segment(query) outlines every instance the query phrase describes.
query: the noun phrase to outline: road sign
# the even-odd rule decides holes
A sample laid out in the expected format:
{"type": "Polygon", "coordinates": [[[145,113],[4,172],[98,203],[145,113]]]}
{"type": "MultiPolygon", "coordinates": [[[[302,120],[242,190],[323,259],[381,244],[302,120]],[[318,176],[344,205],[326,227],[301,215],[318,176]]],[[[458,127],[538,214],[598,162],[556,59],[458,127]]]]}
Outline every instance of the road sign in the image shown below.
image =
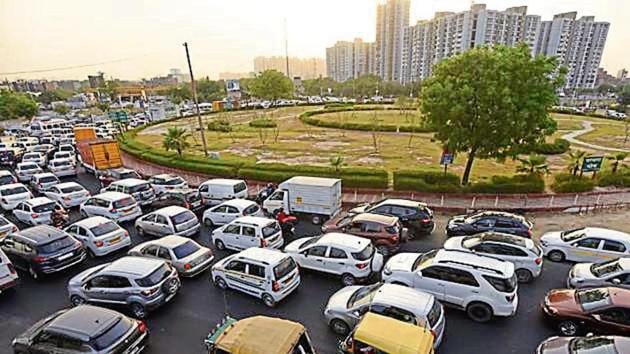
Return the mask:
{"type": "Polygon", "coordinates": [[[446,166],[454,163],[454,155],[455,154],[444,151],[442,154],[440,160],[440,165],[442,165],[446,166]]]}
{"type": "Polygon", "coordinates": [[[585,157],[583,163],[582,168],[582,172],[596,172],[600,170],[604,159],[604,157],[600,156],[593,156],[589,157],[585,157]]]}
{"type": "Polygon", "coordinates": [[[128,121],[128,115],[126,111],[112,111],[108,112],[108,115],[111,120],[115,122],[119,122],[124,123],[128,121]]]}

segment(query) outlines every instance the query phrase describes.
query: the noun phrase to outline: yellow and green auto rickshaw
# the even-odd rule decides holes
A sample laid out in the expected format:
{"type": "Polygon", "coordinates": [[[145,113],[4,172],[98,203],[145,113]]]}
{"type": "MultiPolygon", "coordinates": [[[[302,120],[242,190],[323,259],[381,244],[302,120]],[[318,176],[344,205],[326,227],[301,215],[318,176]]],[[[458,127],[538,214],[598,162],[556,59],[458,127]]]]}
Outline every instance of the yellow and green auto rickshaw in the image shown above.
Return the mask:
{"type": "Polygon", "coordinates": [[[339,344],[338,353],[353,354],[434,354],[433,346],[434,338],[430,331],[420,326],[415,325],[384,316],[367,312],[351,334],[343,341],[339,344]]]}
{"type": "Polygon", "coordinates": [[[238,320],[226,316],[208,336],[205,342],[209,354],[316,354],[305,327],[302,324],[283,319],[261,316],[256,316],[238,320]]]}

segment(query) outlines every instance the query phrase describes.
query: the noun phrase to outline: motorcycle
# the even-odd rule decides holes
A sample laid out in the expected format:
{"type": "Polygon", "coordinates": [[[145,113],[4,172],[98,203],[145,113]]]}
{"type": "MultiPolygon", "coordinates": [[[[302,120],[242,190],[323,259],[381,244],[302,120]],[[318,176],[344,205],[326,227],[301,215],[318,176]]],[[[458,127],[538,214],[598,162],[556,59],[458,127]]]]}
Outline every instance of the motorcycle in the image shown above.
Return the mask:
{"type": "Polygon", "coordinates": [[[281,228],[283,237],[291,236],[290,238],[295,237],[295,226],[297,225],[298,219],[294,216],[282,213],[278,213],[276,216],[276,220],[277,220],[281,228]]]}
{"type": "Polygon", "coordinates": [[[51,218],[51,222],[53,227],[61,229],[62,228],[66,225],[69,219],[69,215],[64,211],[60,210],[57,210],[52,213],[51,218]]]}

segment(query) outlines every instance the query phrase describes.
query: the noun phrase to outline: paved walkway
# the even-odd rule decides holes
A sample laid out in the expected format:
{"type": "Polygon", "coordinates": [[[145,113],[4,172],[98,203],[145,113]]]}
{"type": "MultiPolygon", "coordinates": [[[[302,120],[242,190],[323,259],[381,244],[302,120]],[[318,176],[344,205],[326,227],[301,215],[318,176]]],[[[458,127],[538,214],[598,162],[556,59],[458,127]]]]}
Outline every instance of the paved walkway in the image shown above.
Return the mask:
{"type": "Polygon", "coordinates": [[[576,139],[578,137],[593,131],[595,128],[592,127],[593,122],[589,121],[582,121],[583,129],[579,130],[573,131],[562,136],[562,138],[568,141],[572,144],[581,146],[596,150],[614,152],[626,152],[630,153],[630,150],[626,149],[615,148],[607,147],[589,143],[576,139]]]}

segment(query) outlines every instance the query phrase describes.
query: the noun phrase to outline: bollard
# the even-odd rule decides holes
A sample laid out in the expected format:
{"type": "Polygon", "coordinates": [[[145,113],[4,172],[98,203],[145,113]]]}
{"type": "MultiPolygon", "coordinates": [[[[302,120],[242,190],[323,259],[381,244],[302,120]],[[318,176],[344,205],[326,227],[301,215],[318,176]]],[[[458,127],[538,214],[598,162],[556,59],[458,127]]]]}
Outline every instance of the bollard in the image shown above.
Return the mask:
{"type": "Polygon", "coordinates": [[[354,194],[354,201],[356,204],[358,196],[357,193],[357,189],[355,189],[354,194]]]}
{"type": "Polygon", "coordinates": [[[553,207],[554,200],[554,196],[552,195],[550,199],[549,206],[549,207],[553,207]]]}
{"type": "Polygon", "coordinates": [[[471,209],[474,209],[476,201],[476,197],[473,197],[471,204],[471,209]]]}
{"type": "Polygon", "coordinates": [[[601,194],[599,194],[596,201],[596,205],[599,205],[600,204],[601,194]]]}
{"type": "Polygon", "coordinates": [[[441,199],[440,206],[442,206],[443,208],[444,204],[444,195],[441,195],[441,199]]]}
{"type": "Polygon", "coordinates": [[[574,201],[574,203],[572,204],[577,205],[579,197],[579,194],[576,194],[574,201]]]}
{"type": "Polygon", "coordinates": [[[499,200],[499,196],[497,195],[496,194],[494,206],[496,208],[498,206],[499,200]]]}

